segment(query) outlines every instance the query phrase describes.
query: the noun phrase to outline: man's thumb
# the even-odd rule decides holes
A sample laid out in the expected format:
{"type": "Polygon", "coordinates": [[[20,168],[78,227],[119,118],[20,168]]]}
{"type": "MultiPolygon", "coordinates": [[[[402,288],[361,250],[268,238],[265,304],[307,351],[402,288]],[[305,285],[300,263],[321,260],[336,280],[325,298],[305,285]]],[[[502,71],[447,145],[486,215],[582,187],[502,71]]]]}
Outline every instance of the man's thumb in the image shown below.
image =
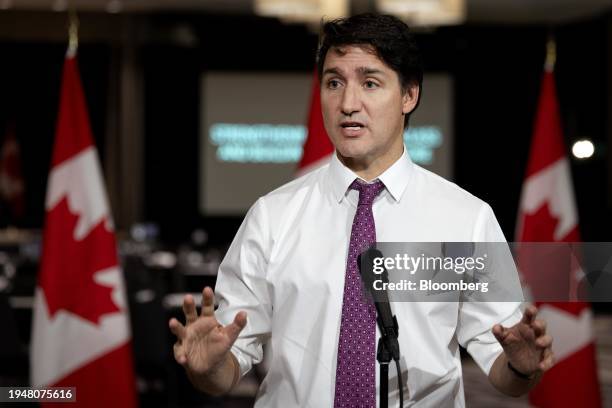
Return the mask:
{"type": "Polygon", "coordinates": [[[233,344],[242,330],[243,330],[247,323],[247,317],[246,312],[240,311],[235,317],[232,323],[225,327],[227,334],[232,344],[233,344]]]}

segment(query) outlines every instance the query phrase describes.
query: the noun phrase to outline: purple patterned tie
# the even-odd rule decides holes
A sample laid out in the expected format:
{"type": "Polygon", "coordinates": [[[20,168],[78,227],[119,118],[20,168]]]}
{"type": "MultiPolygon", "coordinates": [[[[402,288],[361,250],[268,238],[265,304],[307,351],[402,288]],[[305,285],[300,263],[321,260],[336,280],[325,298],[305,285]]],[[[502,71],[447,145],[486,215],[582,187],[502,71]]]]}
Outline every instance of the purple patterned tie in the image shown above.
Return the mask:
{"type": "Polygon", "coordinates": [[[372,204],[377,195],[385,188],[384,184],[380,181],[369,184],[357,179],[349,187],[359,191],[359,204],[353,221],[347,263],[338,350],[334,408],[347,407],[375,407],[376,403],[375,386],[375,367],[376,309],[372,302],[365,299],[357,263],[358,255],[376,242],[376,236],[374,220],[372,210],[372,204]]]}

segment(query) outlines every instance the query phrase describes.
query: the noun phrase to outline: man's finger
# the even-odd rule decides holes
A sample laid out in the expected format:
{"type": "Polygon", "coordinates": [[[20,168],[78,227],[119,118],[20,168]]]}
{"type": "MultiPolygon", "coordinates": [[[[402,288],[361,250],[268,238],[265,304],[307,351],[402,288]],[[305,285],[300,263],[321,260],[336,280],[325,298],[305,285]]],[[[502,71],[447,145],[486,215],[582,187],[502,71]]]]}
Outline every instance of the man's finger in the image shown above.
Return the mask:
{"type": "Polygon", "coordinates": [[[538,337],[544,335],[546,332],[546,322],[543,320],[539,319],[535,319],[532,325],[533,328],[536,336],[538,337]]]}
{"type": "Polygon", "coordinates": [[[213,290],[209,287],[205,287],[203,291],[202,304],[202,316],[210,316],[214,315],[214,294],[213,290]]]}
{"type": "Polygon", "coordinates": [[[538,366],[540,370],[545,371],[549,369],[553,366],[555,362],[554,355],[551,349],[549,348],[544,351],[542,362],[540,362],[538,366]]]}
{"type": "Polygon", "coordinates": [[[233,322],[224,328],[229,338],[231,344],[233,344],[242,330],[243,330],[246,325],[247,321],[247,317],[246,312],[239,312],[235,317],[233,322]]]}
{"type": "Polygon", "coordinates": [[[552,338],[550,335],[543,335],[545,336],[538,337],[536,340],[536,345],[542,348],[547,348],[551,346],[552,344],[553,339],[552,338]]]}
{"type": "Polygon", "coordinates": [[[181,346],[178,342],[176,342],[173,347],[174,357],[177,362],[181,365],[184,365],[186,362],[186,358],[184,354],[183,348],[181,346]]]}
{"type": "Polygon", "coordinates": [[[508,333],[508,329],[499,324],[497,324],[493,326],[492,331],[498,342],[503,343],[508,333]]]}
{"type": "Polygon", "coordinates": [[[537,309],[534,305],[529,305],[525,310],[523,314],[523,316],[521,322],[526,324],[531,325],[537,313],[537,309]]]}
{"type": "Polygon", "coordinates": [[[197,318],[197,313],[195,305],[195,301],[191,295],[186,295],[183,302],[183,311],[186,319],[186,323],[187,325],[193,323],[197,318]]]}
{"type": "Polygon", "coordinates": [[[171,331],[179,340],[183,340],[185,337],[185,328],[177,319],[173,318],[169,320],[169,327],[171,331]]]}

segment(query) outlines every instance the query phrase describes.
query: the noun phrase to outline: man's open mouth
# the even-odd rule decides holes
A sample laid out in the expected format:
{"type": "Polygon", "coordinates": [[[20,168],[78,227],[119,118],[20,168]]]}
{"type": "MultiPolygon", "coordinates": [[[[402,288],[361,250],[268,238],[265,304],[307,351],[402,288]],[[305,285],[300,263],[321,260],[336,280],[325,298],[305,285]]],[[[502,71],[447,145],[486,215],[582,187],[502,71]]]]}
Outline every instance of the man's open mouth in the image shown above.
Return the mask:
{"type": "Polygon", "coordinates": [[[362,123],[358,122],[343,122],[342,124],[341,122],[341,127],[345,129],[352,130],[358,130],[364,127],[364,126],[362,123]]]}

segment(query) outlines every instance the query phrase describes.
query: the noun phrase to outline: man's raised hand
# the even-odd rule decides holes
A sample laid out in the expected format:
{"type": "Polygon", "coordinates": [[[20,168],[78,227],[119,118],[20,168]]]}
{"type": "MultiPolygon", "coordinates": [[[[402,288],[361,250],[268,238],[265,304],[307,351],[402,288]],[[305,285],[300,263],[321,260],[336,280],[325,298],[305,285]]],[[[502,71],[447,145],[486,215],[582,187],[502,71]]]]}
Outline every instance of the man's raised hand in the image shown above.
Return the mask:
{"type": "Polygon", "coordinates": [[[233,322],[226,326],[221,325],[214,316],[214,293],[210,287],[205,287],[203,292],[201,313],[198,317],[194,299],[191,295],[186,295],[183,302],[183,310],[186,322],[184,326],[175,318],[170,319],[169,324],[170,329],[177,338],[174,348],[174,356],[177,362],[185,368],[190,376],[199,376],[211,374],[221,366],[227,359],[231,347],[246,324],[246,312],[237,313],[233,322]]]}
{"type": "Polygon", "coordinates": [[[509,363],[518,371],[528,377],[541,373],[549,369],[554,363],[554,358],[552,350],[552,337],[546,333],[546,325],[544,321],[536,318],[537,310],[535,306],[528,306],[526,309],[520,322],[510,328],[506,328],[498,324],[493,327],[493,333],[503,348],[509,363]]]}

